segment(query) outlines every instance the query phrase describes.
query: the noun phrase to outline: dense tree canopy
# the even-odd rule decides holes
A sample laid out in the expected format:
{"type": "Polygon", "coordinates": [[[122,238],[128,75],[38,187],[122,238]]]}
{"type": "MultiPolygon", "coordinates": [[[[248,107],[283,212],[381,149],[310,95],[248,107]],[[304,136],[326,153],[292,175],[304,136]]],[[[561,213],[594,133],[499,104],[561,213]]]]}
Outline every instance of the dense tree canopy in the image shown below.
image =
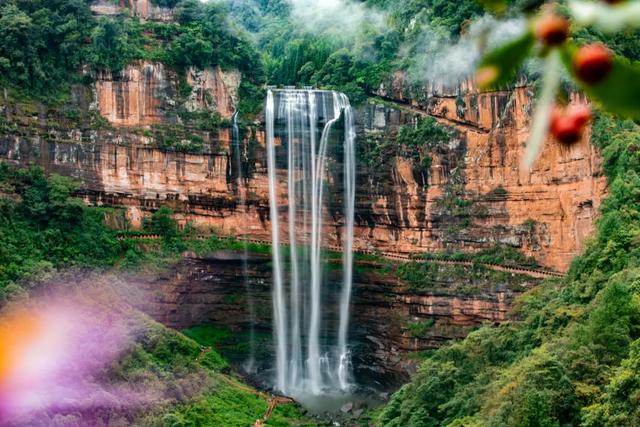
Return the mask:
{"type": "Polygon", "coordinates": [[[391,71],[409,66],[412,62],[406,58],[406,49],[415,45],[424,26],[442,29],[455,38],[460,34],[466,21],[482,12],[475,0],[456,2],[436,0],[406,0],[398,1],[370,0],[362,3],[372,15],[379,16],[384,22],[375,25],[366,21],[360,23],[360,27],[345,29],[349,36],[338,36],[333,33],[311,30],[290,17],[291,9],[287,1],[266,2],[250,0],[248,1],[231,1],[230,11],[237,21],[244,23],[246,29],[254,34],[258,48],[264,55],[268,83],[276,85],[312,85],[320,88],[341,90],[348,94],[353,102],[363,101],[366,95],[374,93],[391,71]]]}
{"type": "Polygon", "coordinates": [[[0,12],[0,76],[3,80],[37,94],[44,94],[49,88],[64,84],[68,79],[68,74],[81,65],[85,57],[85,45],[90,31],[92,18],[87,2],[82,0],[47,0],[19,1],[3,1],[0,12]]]}
{"type": "Polygon", "coordinates": [[[118,255],[119,247],[114,234],[103,224],[104,211],[88,209],[82,201],[71,196],[78,187],[71,179],[59,176],[46,177],[42,169],[36,168],[17,169],[2,162],[0,171],[0,301],[7,294],[15,293],[19,289],[18,282],[31,279],[55,267],[76,265],[85,266],[100,266],[112,264],[118,255]]]}

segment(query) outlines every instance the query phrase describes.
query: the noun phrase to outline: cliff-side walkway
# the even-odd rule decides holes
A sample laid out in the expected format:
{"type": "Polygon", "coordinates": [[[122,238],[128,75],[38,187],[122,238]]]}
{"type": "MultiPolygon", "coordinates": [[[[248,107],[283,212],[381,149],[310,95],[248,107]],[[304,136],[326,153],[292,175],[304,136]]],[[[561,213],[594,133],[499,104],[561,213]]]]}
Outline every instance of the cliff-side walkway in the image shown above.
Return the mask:
{"type": "MultiPolygon", "coordinates": [[[[558,278],[565,277],[563,273],[547,270],[524,267],[509,266],[487,263],[478,263],[473,261],[461,260],[423,259],[426,261],[442,265],[458,265],[469,266],[478,265],[491,270],[526,275],[535,278],[558,278]]],[[[385,259],[398,262],[409,262],[422,260],[422,253],[409,254],[399,253],[368,251],[369,250],[353,250],[354,254],[367,255],[376,256],[385,259]]],[[[140,240],[159,240],[163,237],[158,234],[148,234],[124,235],[117,236],[121,240],[127,239],[140,240]]],[[[217,236],[219,239],[232,240],[254,244],[265,245],[271,246],[271,241],[233,237],[217,236]]],[[[342,248],[337,246],[325,246],[325,249],[336,252],[342,252],[342,248]]],[[[198,235],[190,238],[194,240],[207,240],[213,236],[198,235]]]]}

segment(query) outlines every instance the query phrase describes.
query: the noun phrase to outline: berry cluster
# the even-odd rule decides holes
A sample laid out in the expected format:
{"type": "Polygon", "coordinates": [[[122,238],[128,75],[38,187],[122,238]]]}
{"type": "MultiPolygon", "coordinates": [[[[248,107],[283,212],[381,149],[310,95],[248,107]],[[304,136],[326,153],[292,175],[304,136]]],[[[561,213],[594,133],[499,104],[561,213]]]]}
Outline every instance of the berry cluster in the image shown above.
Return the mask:
{"type": "MultiPolygon", "coordinates": [[[[576,77],[586,84],[593,85],[600,83],[607,78],[613,65],[613,54],[603,43],[592,43],[579,48],[572,57],[572,67],[576,77]]],[[[585,128],[591,117],[591,111],[587,106],[581,105],[562,108],[557,106],[552,113],[550,121],[550,132],[558,141],[568,144],[575,143],[581,139],[585,128]]],[[[550,48],[562,45],[568,38],[570,34],[570,23],[566,17],[553,13],[547,13],[539,18],[535,24],[534,30],[536,38],[545,46],[550,48]]]]}

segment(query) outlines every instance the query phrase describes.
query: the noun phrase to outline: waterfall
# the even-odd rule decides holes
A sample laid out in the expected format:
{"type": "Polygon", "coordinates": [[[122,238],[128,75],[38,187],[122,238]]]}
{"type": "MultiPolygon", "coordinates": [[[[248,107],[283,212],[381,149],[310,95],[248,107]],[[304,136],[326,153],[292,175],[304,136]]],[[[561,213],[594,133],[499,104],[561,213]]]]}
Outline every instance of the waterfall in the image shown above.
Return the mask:
{"type": "MultiPolygon", "coordinates": [[[[232,142],[231,144],[233,161],[232,166],[235,170],[235,185],[239,208],[242,210],[242,214],[243,222],[246,218],[248,211],[246,196],[246,188],[243,192],[243,185],[245,177],[243,173],[243,152],[238,123],[238,111],[232,117],[232,142]]],[[[249,327],[249,353],[248,358],[243,365],[243,369],[250,374],[255,373],[255,311],[253,293],[249,285],[248,262],[249,253],[248,248],[248,243],[243,238],[242,242],[243,248],[242,268],[245,291],[247,299],[247,305],[249,317],[248,321],[249,327]]]]}
{"type": "Polygon", "coordinates": [[[316,395],[328,390],[347,390],[349,386],[349,370],[350,362],[348,342],[349,310],[352,284],[353,240],[355,193],[355,129],[352,109],[345,94],[327,91],[286,89],[268,91],[266,105],[267,155],[273,250],[273,293],[274,335],[276,351],[276,388],[286,394],[312,393],[316,395]],[[328,230],[323,227],[327,213],[327,180],[340,177],[340,173],[327,176],[328,168],[342,162],[342,182],[332,182],[333,187],[342,184],[343,202],[342,253],[343,274],[337,316],[327,309],[327,278],[324,273],[323,250],[328,230]],[[286,167],[286,194],[283,175],[279,181],[277,171],[286,167]],[[334,129],[342,121],[345,131],[338,136],[334,129]],[[283,250],[280,242],[288,244],[288,251],[283,250]],[[281,208],[277,203],[286,201],[281,208]]]}
{"type": "Polygon", "coordinates": [[[355,144],[356,136],[352,108],[346,108],[344,113],[345,117],[345,124],[344,163],[343,167],[344,179],[344,193],[346,230],[343,236],[343,285],[340,303],[340,315],[338,347],[339,351],[339,358],[338,373],[341,389],[346,389],[348,385],[348,368],[349,358],[347,345],[350,301],[351,297],[353,266],[353,242],[355,207],[355,144]]]}
{"type": "Polygon", "coordinates": [[[273,304],[274,334],[276,342],[276,387],[284,393],[287,393],[286,369],[287,362],[286,310],[284,298],[282,262],[280,243],[279,220],[279,211],[277,203],[277,194],[276,165],[274,141],[275,128],[274,123],[274,94],[269,90],[267,97],[265,117],[267,138],[267,160],[270,207],[270,216],[272,227],[273,288],[273,304]]]}

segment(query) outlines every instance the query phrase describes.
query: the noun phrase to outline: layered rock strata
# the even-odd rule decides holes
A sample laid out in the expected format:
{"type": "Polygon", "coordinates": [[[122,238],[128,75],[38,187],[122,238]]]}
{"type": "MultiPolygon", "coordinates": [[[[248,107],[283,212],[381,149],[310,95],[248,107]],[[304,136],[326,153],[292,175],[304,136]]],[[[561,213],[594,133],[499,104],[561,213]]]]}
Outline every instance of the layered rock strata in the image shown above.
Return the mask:
{"type": "MultiPolygon", "coordinates": [[[[599,153],[588,143],[588,136],[570,147],[549,139],[531,170],[520,165],[531,121],[532,93],[526,85],[504,92],[480,93],[465,85],[453,89],[425,92],[414,101],[399,89],[379,92],[395,104],[374,101],[358,109],[358,158],[355,248],[400,253],[449,250],[473,251],[499,244],[514,247],[534,257],[545,266],[564,272],[591,232],[606,186],[599,153]],[[426,170],[422,161],[397,144],[397,131],[403,126],[414,126],[418,117],[429,115],[454,130],[448,143],[432,145],[429,141],[417,141],[418,145],[428,146],[429,165],[426,170]]],[[[125,208],[132,226],[139,226],[142,219],[161,206],[171,206],[181,224],[191,223],[221,233],[268,240],[271,225],[266,207],[268,198],[264,136],[260,126],[241,126],[241,141],[231,142],[231,129],[218,123],[214,130],[191,117],[204,115],[209,125],[216,117],[230,118],[237,106],[239,75],[216,69],[186,72],[193,91],[185,98],[177,94],[178,76],[160,64],[142,61],[131,65],[120,73],[98,73],[94,88],[75,88],[69,105],[56,109],[5,101],[2,106],[4,124],[0,137],[0,157],[15,162],[34,162],[56,172],[81,178],[82,192],[91,203],[125,208]],[[77,120],[68,120],[71,112],[77,120]]],[[[338,161],[330,171],[326,245],[339,246],[342,226],[341,188],[331,188],[331,175],[341,173],[338,161]]],[[[281,211],[287,211],[285,168],[279,172],[281,211]]],[[[286,164],[284,149],[276,148],[282,165],[286,164]]]]}

